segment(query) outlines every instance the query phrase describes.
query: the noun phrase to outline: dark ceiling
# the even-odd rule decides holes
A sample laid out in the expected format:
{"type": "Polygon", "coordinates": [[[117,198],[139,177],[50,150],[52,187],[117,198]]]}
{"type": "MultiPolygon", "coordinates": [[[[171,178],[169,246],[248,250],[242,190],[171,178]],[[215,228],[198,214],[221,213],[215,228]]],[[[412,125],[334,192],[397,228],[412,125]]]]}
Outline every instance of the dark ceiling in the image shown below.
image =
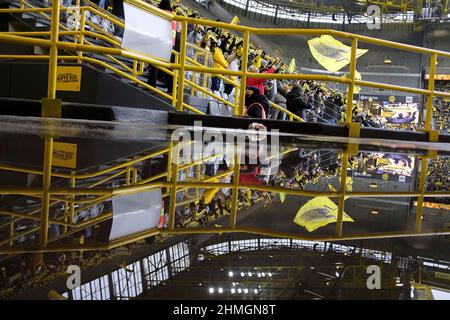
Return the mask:
{"type": "Polygon", "coordinates": [[[261,251],[237,252],[221,256],[208,257],[200,262],[193,262],[187,270],[177,275],[146,292],[139,298],[146,299],[177,299],[188,300],[221,299],[240,299],[251,300],[274,299],[398,299],[401,291],[396,285],[396,274],[390,274],[392,270],[389,265],[380,264],[383,271],[382,281],[382,290],[369,290],[366,285],[366,266],[376,262],[364,259],[357,255],[345,255],[332,252],[323,253],[306,250],[297,250],[282,249],[261,251]]]}

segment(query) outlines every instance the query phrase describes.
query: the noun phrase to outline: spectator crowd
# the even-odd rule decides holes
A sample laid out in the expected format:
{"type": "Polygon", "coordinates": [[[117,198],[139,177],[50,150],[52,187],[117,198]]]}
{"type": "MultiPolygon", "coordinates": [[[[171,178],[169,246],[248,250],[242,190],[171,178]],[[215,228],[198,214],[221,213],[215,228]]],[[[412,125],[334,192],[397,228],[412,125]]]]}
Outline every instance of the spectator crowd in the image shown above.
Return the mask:
{"type": "MultiPolygon", "coordinates": [[[[288,120],[288,115],[282,111],[284,109],[307,121],[335,124],[345,120],[346,106],[346,95],[338,90],[330,90],[324,83],[310,80],[293,81],[289,80],[270,80],[248,77],[246,83],[245,113],[248,117],[281,120],[288,120]],[[280,106],[274,109],[273,104],[280,106]]],[[[340,174],[342,160],[334,154],[325,157],[316,151],[295,150],[282,158],[279,168],[274,172],[259,162],[255,165],[240,166],[240,184],[276,186],[293,189],[307,190],[309,184],[314,184],[340,174]]],[[[51,275],[64,271],[68,264],[87,265],[96,264],[112,257],[110,251],[85,253],[52,253],[23,255],[13,259],[8,268],[2,267],[0,277],[2,285],[0,298],[15,294],[31,283],[36,286],[51,280],[51,275]]],[[[181,227],[203,227],[220,223],[220,218],[229,215],[231,211],[232,197],[231,189],[222,188],[200,189],[198,195],[194,196],[187,191],[177,193],[177,202],[193,199],[190,203],[176,207],[176,226],[181,227]]],[[[240,70],[243,52],[243,40],[238,36],[216,27],[205,27],[189,24],[187,38],[189,42],[211,52],[211,64],[213,68],[236,71],[240,70]]],[[[271,55],[255,44],[251,44],[248,57],[249,64],[248,71],[252,73],[283,74],[294,72],[279,58],[271,55]]],[[[238,196],[238,210],[248,208],[259,202],[268,205],[276,198],[284,202],[284,195],[277,193],[240,188],[238,196]]],[[[430,168],[429,187],[432,191],[448,191],[450,183],[448,175],[449,164],[448,159],[438,158],[433,160],[430,168]]],[[[367,112],[357,106],[352,109],[352,120],[366,127],[382,128],[384,124],[380,118],[367,112]]],[[[442,132],[448,133],[450,115],[448,101],[440,101],[436,106],[435,115],[437,123],[442,132]]],[[[171,92],[173,82],[171,76],[150,67],[148,71],[148,84],[155,86],[158,82],[163,85],[171,92]]],[[[173,5],[167,0],[163,0],[158,3],[151,2],[161,9],[199,19],[198,14],[177,3],[173,5]]],[[[232,96],[235,89],[233,85],[216,76],[210,79],[209,90],[232,96]]],[[[211,178],[231,169],[224,161],[213,161],[203,167],[203,176],[211,178]]],[[[79,239],[96,242],[102,233],[99,227],[87,229],[69,238],[70,240],[79,239]]],[[[106,1],[93,1],[100,6],[123,18],[123,10],[121,0],[106,1]]],[[[81,212],[76,218],[83,221],[97,216],[106,209],[102,206],[81,212]]],[[[179,27],[174,34],[174,49],[179,52],[179,27]]],[[[229,80],[239,84],[239,77],[228,76],[229,80]]],[[[350,158],[350,168],[360,159],[350,158]]],[[[231,182],[231,176],[216,181],[231,182]]],[[[187,173],[185,179],[195,175],[193,171],[187,173]]],[[[188,50],[188,56],[193,57],[193,52],[188,50]]],[[[55,237],[61,232],[56,230],[55,237]]]]}

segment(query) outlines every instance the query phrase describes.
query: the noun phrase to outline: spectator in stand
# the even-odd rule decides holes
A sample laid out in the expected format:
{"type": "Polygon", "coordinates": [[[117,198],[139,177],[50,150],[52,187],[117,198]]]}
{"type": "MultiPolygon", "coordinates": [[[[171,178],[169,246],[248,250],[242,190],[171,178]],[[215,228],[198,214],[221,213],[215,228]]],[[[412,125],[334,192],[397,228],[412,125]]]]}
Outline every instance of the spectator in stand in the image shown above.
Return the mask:
{"type": "Polygon", "coordinates": [[[269,109],[269,102],[266,96],[260,93],[260,89],[256,87],[247,87],[246,92],[245,105],[247,108],[245,113],[248,117],[255,118],[259,118],[266,119],[269,109]]]}
{"type": "MultiPolygon", "coordinates": [[[[248,77],[247,80],[246,85],[249,87],[256,87],[260,89],[260,93],[264,95],[265,93],[264,84],[266,80],[266,79],[248,77]]],[[[275,63],[268,68],[262,70],[261,73],[275,73],[277,70],[275,63]]],[[[249,67],[248,72],[255,73],[260,73],[260,70],[254,65],[253,65],[249,67]]]]}
{"type": "Polygon", "coordinates": [[[305,110],[313,108],[312,102],[311,95],[305,97],[302,91],[302,87],[298,84],[295,84],[292,88],[286,95],[286,105],[288,110],[303,119],[305,118],[305,110]]]}
{"type": "MultiPolygon", "coordinates": [[[[279,81],[275,79],[271,81],[271,85],[269,91],[270,101],[271,101],[284,109],[286,109],[286,98],[281,94],[279,92],[278,88],[281,87],[281,82],[279,82],[279,81]]],[[[274,120],[286,120],[286,113],[284,113],[277,109],[271,107],[271,111],[270,118],[274,120]]]]}
{"type": "Polygon", "coordinates": [[[219,47],[222,51],[224,54],[228,53],[228,48],[230,37],[231,36],[227,33],[225,32],[221,34],[219,47]]]}
{"type": "MultiPolygon", "coordinates": [[[[222,51],[218,46],[217,42],[214,38],[210,38],[210,50],[213,54],[213,68],[226,69],[228,69],[228,62],[226,61],[222,51]]],[[[221,87],[221,79],[216,76],[211,78],[212,83],[211,88],[212,91],[219,91],[221,87]]]]}
{"type": "MultiPolygon", "coordinates": [[[[228,65],[228,69],[232,71],[239,71],[240,61],[240,52],[237,51],[233,53],[227,58],[228,65]]],[[[225,83],[225,87],[224,91],[227,95],[231,94],[234,88],[233,84],[225,83]]],[[[228,77],[233,81],[238,83],[239,86],[239,81],[238,77],[232,76],[228,77]]]]}
{"type": "Polygon", "coordinates": [[[342,96],[338,96],[335,92],[331,91],[330,93],[330,91],[326,93],[324,101],[324,105],[325,107],[328,111],[328,113],[324,115],[324,118],[330,122],[331,123],[336,123],[340,120],[340,116],[342,108],[342,96]]]}

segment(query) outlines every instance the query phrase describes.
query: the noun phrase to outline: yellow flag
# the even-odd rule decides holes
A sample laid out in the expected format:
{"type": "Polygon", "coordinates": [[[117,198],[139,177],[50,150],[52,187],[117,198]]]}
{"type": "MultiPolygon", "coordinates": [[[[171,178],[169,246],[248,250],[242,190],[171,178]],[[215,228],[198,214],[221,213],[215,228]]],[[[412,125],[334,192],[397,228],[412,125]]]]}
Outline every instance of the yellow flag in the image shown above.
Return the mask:
{"type": "MultiPolygon", "coordinates": [[[[297,213],[296,217],[294,219],[294,223],[306,228],[307,231],[311,232],[315,230],[328,224],[333,223],[337,221],[338,207],[334,202],[327,197],[321,196],[314,198],[301,207],[297,213]]],[[[343,211],[343,222],[354,222],[354,220],[343,211]]]]}
{"type": "Polygon", "coordinates": [[[346,177],[346,191],[348,191],[352,192],[353,190],[353,182],[352,177],[346,177]]]}
{"type": "Polygon", "coordinates": [[[294,73],[296,66],[295,58],[292,58],[292,59],[288,68],[288,73],[294,73]]]}
{"type": "Polygon", "coordinates": [[[259,69],[261,68],[261,60],[262,62],[261,52],[253,61],[253,65],[259,69]]]}
{"type": "MultiPolygon", "coordinates": [[[[212,188],[205,190],[203,194],[204,202],[206,204],[210,204],[213,199],[216,193],[220,191],[220,188],[212,188]]],[[[217,179],[215,179],[210,182],[216,182],[220,181],[217,179]]]]}
{"type": "MultiPolygon", "coordinates": [[[[331,35],[324,35],[308,40],[308,45],[313,56],[318,62],[321,65],[327,70],[331,72],[335,72],[341,69],[350,63],[351,47],[346,45],[339,41],[334,39],[331,35]]],[[[358,58],[364,54],[369,50],[366,49],[356,49],[356,58],[358,58]]]]}
{"type": "Polygon", "coordinates": [[[203,198],[204,196],[204,203],[207,204],[211,203],[216,193],[220,191],[220,188],[211,188],[213,189],[208,189],[204,191],[203,198]]]}
{"type": "Polygon", "coordinates": [[[230,23],[230,24],[234,25],[238,24],[240,20],[239,19],[237,16],[234,16],[234,17],[230,23]]]}

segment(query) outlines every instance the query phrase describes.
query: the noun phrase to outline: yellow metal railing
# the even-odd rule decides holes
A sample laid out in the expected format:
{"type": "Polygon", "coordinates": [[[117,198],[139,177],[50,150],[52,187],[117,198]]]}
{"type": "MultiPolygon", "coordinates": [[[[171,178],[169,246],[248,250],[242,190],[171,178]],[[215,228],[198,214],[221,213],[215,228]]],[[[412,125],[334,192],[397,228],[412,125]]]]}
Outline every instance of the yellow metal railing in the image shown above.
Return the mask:
{"type": "MultiPolygon", "coordinates": [[[[86,37],[99,39],[104,41],[114,48],[121,48],[121,44],[117,39],[101,28],[93,23],[86,20],[86,12],[97,15],[113,23],[116,27],[123,28],[126,26],[122,20],[112,15],[103,9],[88,1],[84,1],[90,6],[78,6],[66,8],[61,6],[61,10],[74,10],[78,9],[80,12],[80,29],[75,31],[68,30],[66,26],[60,24],[60,28],[64,30],[59,32],[61,36],[66,35],[70,35],[74,36],[74,43],[82,45],[86,44],[94,46],[92,42],[87,40],[86,37]],[[93,28],[96,32],[86,30],[87,27],[93,28]]],[[[158,94],[167,99],[173,101],[177,100],[177,89],[179,82],[175,80],[173,84],[172,96],[136,78],[144,73],[144,61],[137,59],[133,60],[133,68],[131,68],[113,56],[113,53],[103,55],[116,65],[120,66],[131,74],[129,74],[118,69],[114,66],[99,59],[84,57],[83,50],[78,50],[78,63],[87,62],[107,68],[117,74],[144,87],[149,90],[158,94]]],[[[191,80],[184,79],[184,83],[190,86],[192,95],[199,90],[204,98],[208,96],[229,107],[238,110],[238,100],[240,88],[237,83],[224,76],[219,74],[214,74],[223,81],[234,86],[236,98],[234,104],[209,91],[206,87],[207,79],[210,74],[204,73],[203,81],[200,85],[191,80]]],[[[197,53],[193,57],[203,56],[204,65],[200,64],[194,59],[186,57],[186,64],[206,68],[210,59],[211,53],[204,49],[190,43],[185,44],[197,53]]],[[[44,19],[51,20],[50,16],[43,14],[45,12],[49,12],[52,8],[34,8],[24,0],[23,3],[30,8],[0,10],[0,12],[20,13],[33,12],[37,12],[42,14],[44,19]]],[[[0,55],[0,59],[48,59],[48,56],[44,55],[39,56],[33,55],[0,55]]],[[[41,31],[37,32],[8,32],[7,35],[26,36],[30,36],[34,37],[50,35],[50,31],[41,31]]],[[[184,102],[180,103],[177,110],[182,110],[186,109],[196,113],[203,114],[202,112],[184,102]]],[[[288,115],[290,120],[294,120],[303,121],[299,116],[291,116],[289,112],[275,104],[271,103],[273,107],[288,115]]],[[[175,71],[159,64],[154,66],[169,75],[173,76],[175,71]]],[[[57,60],[76,60],[69,56],[59,56],[57,60]]],[[[173,51],[173,54],[180,56],[179,52],[173,51]]],[[[239,114],[236,110],[234,113],[239,114]]]]}
{"type": "MultiPolygon", "coordinates": [[[[43,177],[43,188],[28,188],[0,187],[0,194],[13,194],[42,198],[42,207],[26,215],[7,211],[0,211],[1,215],[11,216],[10,222],[0,227],[10,226],[10,237],[1,244],[0,253],[15,253],[35,251],[88,250],[108,249],[158,234],[245,232],[298,239],[340,240],[450,234],[450,231],[421,232],[423,201],[426,196],[441,197],[450,196],[449,192],[430,193],[424,189],[429,158],[435,156],[431,152],[422,158],[418,192],[347,192],[345,186],[349,155],[357,152],[357,145],[350,144],[343,154],[339,192],[316,192],[275,187],[240,185],[239,180],[240,167],[236,163],[226,175],[233,175],[233,183],[217,183],[211,178],[195,181],[178,181],[178,171],[186,169],[186,165],[178,165],[175,160],[179,157],[177,144],[163,150],[93,173],[52,173],[53,136],[45,136],[43,171],[4,166],[0,169],[39,174],[43,177]],[[99,203],[116,195],[140,192],[154,188],[165,188],[170,199],[168,228],[164,230],[151,230],[135,234],[104,244],[81,244],[72,246],[52,244],[61,238],[48,239],[48,225],[59,224],[65,227],[64,237],[88,226],[112,217],[112,213],[104,213],[93,220],[85,223],[74,223],[74,217],[77,213],[75,205],[99,203]],[[338,198],[338,212],[335,237],[305,237],[294,234],[237,226],[237,198],[240,188],[307,196],[325,196],[338,198]],[[362,234],[349,236],[342,234],[343,210],[347,197],[418,197],[415,231],[362,234]],[[192,188],[232,188],[232,209],[230,215],[230,227],[181,229],[175,227],[176,192],[192,188]],[[139,182],[134,164],[158,154],[167,153],[168,168],[166,172],[139,182]],[[30,234],[39,231],[39,247],[30,248],[13,245],[15,239],[23,234],[14,234],[14,224],[21,219],[40,221],[40,226],[25,232],[30,234]],[[66,206],[64,217],[58,220],[50,219],[50,206],[63,202],[66,206]],[[103,178],[86,188],[75,187],[77,180],[110,174],[109,178],[103,178]],[[124,174],[126,178],[126,185],[114,188],[99,188],[103,184],[124,174]],[[69,178],[70,188],[60,188],[51,186],[51,177],[69,178]]],[[[121,48],[112,37],[93,27],[99,33],[85,30],[84,12],[90,11],[123,27],[122,21],[90,6],[81,7],[80,30],[68,30],[59,24],[59,12],[68,8],[61,8],[58,1],[52,1],[52,8],[1,9],[0,13],[15,12],[38,12],[45,15],[51,22],[51,30],[47,33],[0,33],[0,42],[49,47],[49,54],[31,58],[49,60],[49,70],[47,100],[54,100],[56,96],[56,68],[59,60],[85,61],[98,64],[163,96],[172,101],[177,110],[189,110],[201,113],[184,102],[184,84],[207,95],[204,85],[197,85],[185,78],[186,71],[220,76],[226,82],[228,76],[240,77],[238,96],[233,106],[235,115],[242,116],[244,112],[246,78],[334,81],[348,84],[346,121],[343,125],[347,126],[350,138],[359,138],[359,124],[352,122],[352,111],[354,86],[365,86],[427,95],[425,124],[424,129],[428,134],[431,142],[437,141],[436,132],[431,130],[432,100],[434,96],[450,97],[450,93],[434,91],[435,62],[438,57],[450,58],[450,53],[377,39],[333,30],[255,28],[171,15],[138,0],[125,0],[141,9],[181,23],[181,49],[174,63],[162,61],[121,48]],[[264,74],[247,72],[250,34],[330,35],[350,39],[352,43],[349,77],[296,74],[264,74]],[[430,55],[430,81],[427,89],[412,88],[365,81],[355,79],[356,61],[355,53],[359,42],[390,47],[430,55]],[[212,68],[198,64],[186,57],[186,35],[188,23],[217,27],[243,33],[243,50],[241,70],[235,71],[212,68]],[[136,76],[143,71],[143,63],[153,65],[174,76],[173,97],[138,80],[136,76]],[[85,55],[87,53],[103,54],[132,74],[122,71],[102,61],[85,55]],[[88,41],[86,37],[97,38],[109,43],[110,47],[96,45],[88,41]],[[123,66],[115,57],[132,58],[133,68],[123,66]],[[74,43],[59,41],[59,35],[74,35],[74,43]],[[59,55],[58,48],[74,52],[75,56],[59,55]],[[50,36],[50,39],[39,39],[32,36],[50,36]],[[52,12],[50,18],[44,12],[52,12]]],[[[272,105],[289,116],[290,120],[302,120],[285,109],[272,105]]],[[[4,55],[0,58],[12,57],[29,59],[29,56],[4,55]]],[[[234,157],[240,157],[236,150],[234,157]]]]}

